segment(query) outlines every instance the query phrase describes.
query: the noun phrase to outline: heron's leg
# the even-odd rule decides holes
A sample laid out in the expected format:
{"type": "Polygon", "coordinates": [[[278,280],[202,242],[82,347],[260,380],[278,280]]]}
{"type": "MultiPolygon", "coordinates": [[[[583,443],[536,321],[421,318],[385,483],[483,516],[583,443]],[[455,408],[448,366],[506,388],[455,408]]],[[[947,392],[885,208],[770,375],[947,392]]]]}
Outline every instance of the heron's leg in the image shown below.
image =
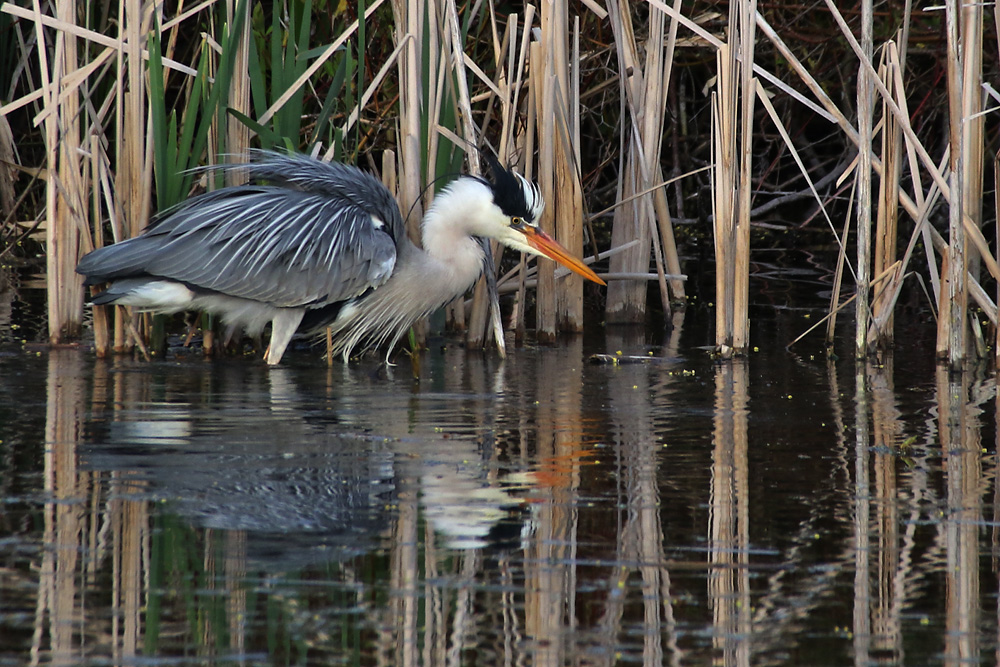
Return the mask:
{"type": "Polygon", "coordinates": [[[271,365],[279,363],[287,346],[291,340],[304,315],[304,309],[281,308],[272,321],[272,328],[270,342],[264,357],[265,361],[271,365]]]}

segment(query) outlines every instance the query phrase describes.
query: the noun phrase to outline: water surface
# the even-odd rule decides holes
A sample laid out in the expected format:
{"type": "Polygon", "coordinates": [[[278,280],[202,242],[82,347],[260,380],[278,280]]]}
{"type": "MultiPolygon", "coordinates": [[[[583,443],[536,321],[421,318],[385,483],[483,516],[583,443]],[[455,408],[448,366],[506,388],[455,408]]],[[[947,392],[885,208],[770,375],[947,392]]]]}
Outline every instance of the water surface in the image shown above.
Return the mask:
{"type": "Polygon", "coordinates": [[[788,340],[804,328],[798,313],[757,327],[759,349],[745,361],[717,364],[704,352],[705,331],[678,317],[675,332],[651,346],[643,333],[610,331],[550,348],[512,349],[507,360],[453,346],[423,354],[417,378],[404,357],[391,369],[375,360],[327,369],[311,352],[292,353],[278,369],[245,359],[98,360],[83,350],[54,350],[33,354],[8,346],[0,361],[0,664],[589,665],[644,664],[798,665],[995,663],[998,649],[997,561],[1000,496],[996,483],[996,394],[993,378],[936,371],[925,349],[880,367],[786,351],[773,341],[788,340]],[[589,365],[590,353],[649,357],[649,363],[589,365]]]}

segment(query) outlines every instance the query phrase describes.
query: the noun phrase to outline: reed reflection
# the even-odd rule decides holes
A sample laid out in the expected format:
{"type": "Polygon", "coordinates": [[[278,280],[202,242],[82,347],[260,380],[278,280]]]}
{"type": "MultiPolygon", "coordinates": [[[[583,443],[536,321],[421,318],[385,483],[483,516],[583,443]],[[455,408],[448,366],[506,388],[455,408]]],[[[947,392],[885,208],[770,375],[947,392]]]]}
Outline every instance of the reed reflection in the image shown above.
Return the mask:
{"type": "Polygon", "coordinates": [[[750,573],[749,550],[748,386],[748,374],[745,360],[736,360],[717,366],[715,376],[714,442],[709,522],[709,550],[708,597],[713,619],[712,641],[717,655],[716,664],[749,666],[753,625],[749,578],[750,573]]]}
{"type": "Polygon", "coordinates": [[[852,628],[854,665],[864,665],[870,662],[872,596],[870,562],[871,555],[870,538],[871,491],[869,454],[871,450],[869,413],[870,405],[863,364],[856,367],[855,388],[855,459],[854,532],[854,603],[852,628]]]}
{"type": "Polygon", "coordinates": [[[905,646],[905,611],[916,603],[925,588],[942,575],[947,597],[942,601],[946,628],[940,649],[946,664],[966,664],[981,658],[980,532],[983,525],[982,500],[990,482],[983,468],[981,405],[996,394],[994,382],[974,381],[969,373],[951,374],[945,368],[937,368],[936,389],[924,444],[917,446],[915,437],[906,437],[907,425],[901,420],[891,358],[883,366],[859,365],[856,379],[853,522],[854,611],[852,633],[855,663],[902,662],[909,657],[926,658],[922,651],[908,656],[905,646]],[[945,487],[939,491],[935,487],[933,461],[939,458],[945,487]]]}
{"type": "Polygon", "coordinates": [[[547,474],[547,482],[533,491],[534,507],[531,538],[525,546],[525,634],[532,639],[532,662],[538,666],[563,665],[572,645],[570,639],[575,620],[574,614],[577,583],[576,557],[579,515],[576,510],[580,481],[581,448],[587,446],[581,439],[578,426],[581,422],[581,363],[568,371],[564,365],[567,359],[583,359],[578,337],[565,355],[538,355],[534,374],[538,404],[533,439],[529,433],[528,446],[534,445],[536,459],[543,462],[542,474],[547,474]]]}
{"type": "Polygon", "coordinates": [[[56,665],[72,665],[81,657],[83,641],[76,631],[79,620],[85,616],[82,591],[78,587],[78,573],[81,543],[90,537],[87,533],[88,526],[84,515],[85,501],[91,491],[90,476],[78,469],[77,449],[82,427],[84,407],[84,387],[78,355],[57,349],[50,355],[48,368],[44,466],[44,491],[51,500],[44,505],[44,549],[40,569],[34,637],[31,649],[31,664],[36,665],[46,661],[56,665]]]}
{"type": "MultiPolygon", "coordinates": [[[[31,363],[49,374],[25,405],[32,434],[5,450],[5,466],[45,439],[46,449],[4,482],[11,498],[4,509],[5,606],[16,608],[26,664],[127,664],[149,659],[316,664],[460,664],[474,658],[480,664],[808,664],[974,662],[997,651],[995,563],[1000,509],[994,445],[983,440],[997,421],[995,382],[972,374],[916,376],[906,368],[830,362],[775,366],[774,358],[714,365],[668,341],[663,354],[680,357],[680,364],[585,366],[579,341],[556,349],[515,351],[506,361],[455,347],[425,355],[419,379],[404,364],[266,368],[239,362],[103,363],[64,349],[31,363]],[[797,401],[769,402],[787,383],[797,401]]],[[[641,333],[609,331],[609,351],[645,355],[641,333]]]]}
{"type": "MultiPolygon", "coordinates": [[[[893,360],[890,356],[879,367],[867,363],[864,377],[857,378],[863,388],[867,386],[867,399],[859,399],[858,420],[870,410],[874,478],[867,477],[868,451],[858,451],[858,459],[865,472],[865,483],[873,485],[869,492],[860,482],[857,489],[859,508],[859,528],[872,508],[875,513],[875,522],[866,526],[866,531],[873,530],[877,539],[874,548],[876,563],[874,592],[869,588],[858,592],[857,601],[863,600],[863,595],[870,596],[870,626],[855,631],[855,637],[865,644],[856,651],[856,662],[862,656],[875,655],[883,659],[900,660],[903,656],[901,617],[906,591],[907,564],[912,554],[912,539],[901,545],[899,501],[900,493],[897,470],[899,447],[903,430],[895,397],[893,360]],[[872,498],[874,506],[869,506],[868,497],[872,498]]],[[[858,548],[858,556],[865,558],[864,569],[858,569],[867,583],[870,565],[869,553],[873,548],[865,535],[866,549],[858,548]]],[[[864,616],[866,627],[869,616],[866,612],[864,616]]]]}
{"type": "Polygon", "coordinates": [[[979,533],[982,522],[981,498],[988,484],[981,466],[982,452],[979,402],[987,395],[978,384],[973,382],[968,372],[952,375],[943,367],[937,371],[937,397],[939,430],[946,481],[946,513],[943,526],[947,563],[946,575],[947,591],[946,624],[944,655],[947,665],[967,664],[980,658],[980,620],[979,533]]]}
{"type": "MultiPolygon", "coordinates": [[[[682,654],[678,642],[670,573],[664,547],[659,483],[661,445],[654,428],[655,408],[652,401],[654,394],[650,373],[646,367],[631,366],[619,369],[609,377],[610,424],[619,456],[619,490],[625,514],[615,537],[617,566],[610,575],[616,593],[609,598],[602,622],[610,636],[625,641],[624,622],[626,605],[637,603],[627,584],[633,570],[637,570],[641,581],[637,593],[641,594],[642,613],[642,661],[643,665],[681,664],[682,654]]],[[[616,331],[608,336],[609,349],[617,350],[642,350],[641,330],[616,331]]],[[[667,350],[673,351],[680,332],[679,325],[668,340],[667,350]]]]}

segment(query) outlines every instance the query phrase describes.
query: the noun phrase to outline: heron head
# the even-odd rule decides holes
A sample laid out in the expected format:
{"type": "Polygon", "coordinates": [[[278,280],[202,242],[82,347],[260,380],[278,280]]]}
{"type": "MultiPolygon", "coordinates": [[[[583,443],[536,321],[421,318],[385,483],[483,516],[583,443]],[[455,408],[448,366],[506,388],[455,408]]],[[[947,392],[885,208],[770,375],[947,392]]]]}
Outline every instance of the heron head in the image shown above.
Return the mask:
{"type": "Polygon", "coordinates": [[[515,250],[549,258],[591,281],[604,285],[604,281],[579,259],[573,255],[538,226],[545,204],[538,187],[519,174],[505,168],[491,155],[486,154],[493,178],[489,184],[493,196],[493,204],[501,213],[498,230],[488,235],[515,250]]]}

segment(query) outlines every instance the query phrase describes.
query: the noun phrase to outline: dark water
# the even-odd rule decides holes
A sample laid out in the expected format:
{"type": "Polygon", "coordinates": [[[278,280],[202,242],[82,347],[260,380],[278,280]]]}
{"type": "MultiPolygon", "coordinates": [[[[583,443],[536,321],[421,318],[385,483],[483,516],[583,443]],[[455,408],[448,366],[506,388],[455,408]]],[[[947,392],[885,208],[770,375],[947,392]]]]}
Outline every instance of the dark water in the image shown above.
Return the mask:
{"type": "Polygon", "coordinates": [[[773,317],[753,331],[758,350],[746,361],[715,365],[705,352],[707,314],[691,311],[662,345],[650,346],[644,334],[606,331],[553,348],[511,350],[508,360],[455,347],[424,354],[417,380],[407,362],[390,369],[375,361],[328,369],[308,353],[293,354],[276,370],[252,360],[99,361],[76,349],[32,353],[7,345],[0,367],[0,664],[580,665],[643,664],[798,665],[996,663],[998,656],[998,554],[1000,519],[995,427],[998,404],[993,378],[937,372],[924,345],[904,342],[892,365],[876,367],[812,357],[816,343],[789,354],[782,347],[810,323],[799,311],[773,317]],[[590,365],[590,352],[653,356],[647,364],[590,365]]]}

